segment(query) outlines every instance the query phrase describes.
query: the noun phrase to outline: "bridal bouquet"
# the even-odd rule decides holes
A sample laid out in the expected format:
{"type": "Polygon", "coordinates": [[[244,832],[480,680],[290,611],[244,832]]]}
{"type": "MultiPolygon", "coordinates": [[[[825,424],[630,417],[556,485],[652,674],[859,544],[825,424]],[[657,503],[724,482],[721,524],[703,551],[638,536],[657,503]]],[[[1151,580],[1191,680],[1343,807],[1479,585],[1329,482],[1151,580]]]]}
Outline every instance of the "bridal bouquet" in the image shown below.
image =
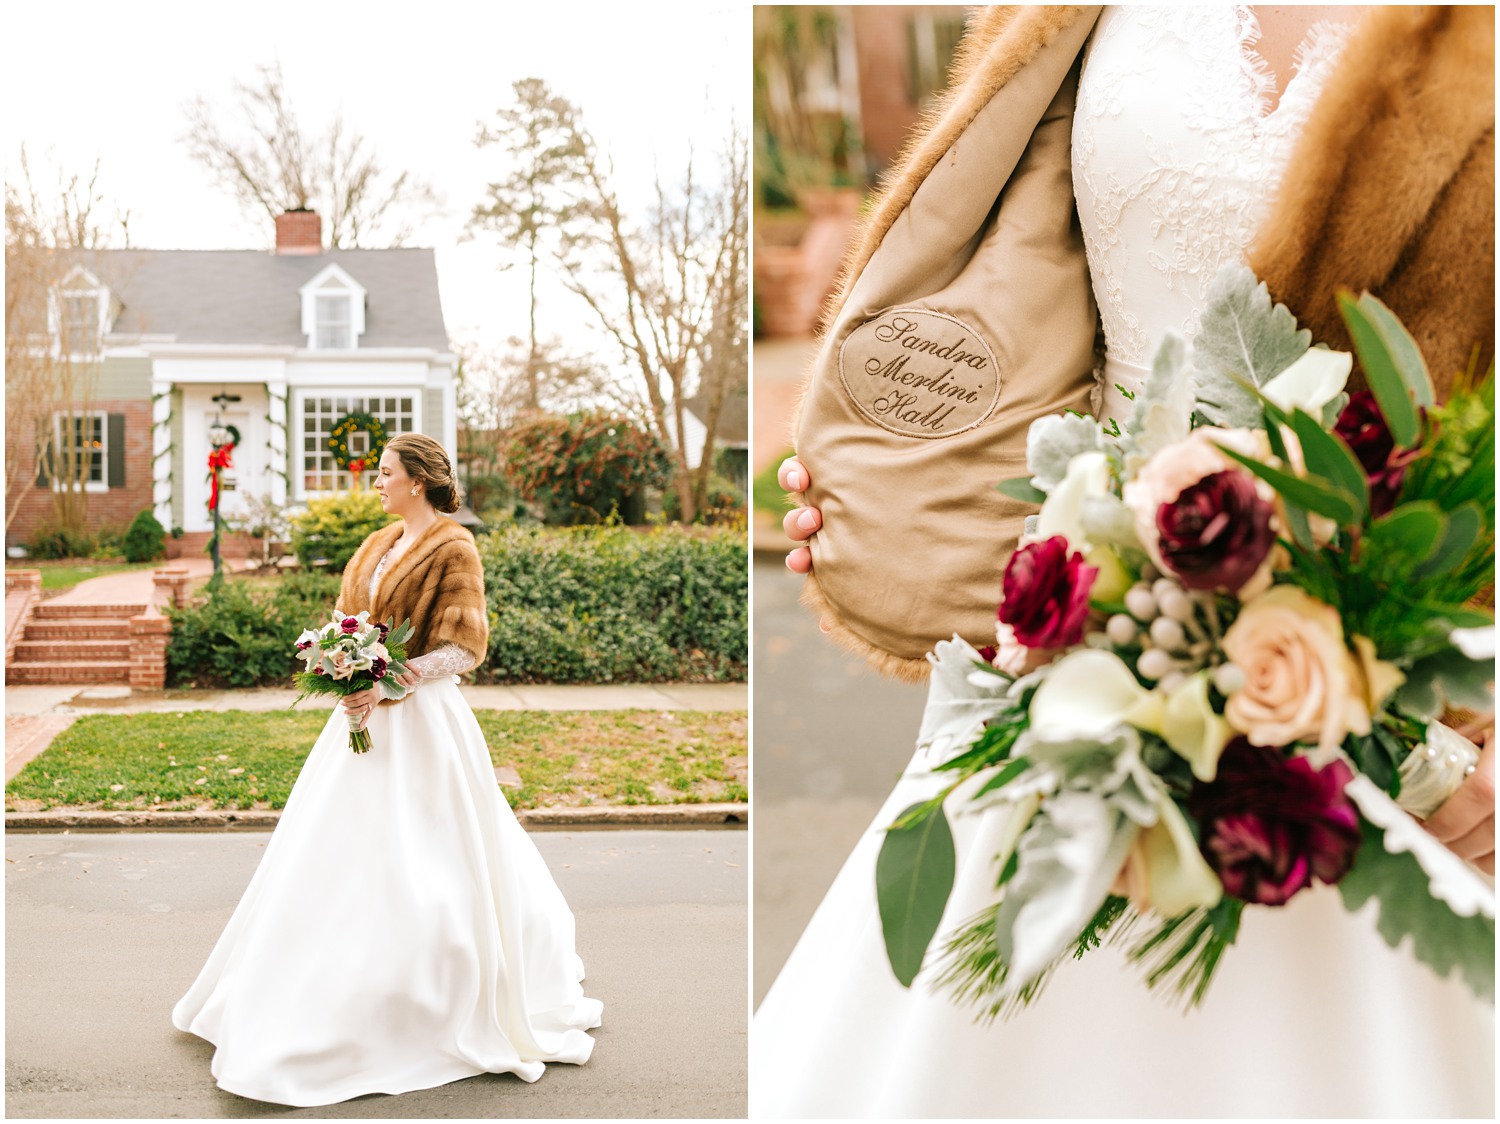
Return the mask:
{"type": "Polygon", "coordinates": [[[927,959],[938,986],[991,1019],[1032,1001],[1060,961],[1127,934],[1150,987],[1168,983],[1189,1005],[1199,1002],[1248,905],[1277,907],[1316,881],[1337,885],[1348,910],[1377,899],[1382,937],[1494,998],[1494,888],[1417,824],[1455,790],[1478,758],[1472,743],[1437,721],[1447,706],[1493,710],[1494,615],[1470,607],[1494,580],[1494,373],[1464,375],[1446,403],[1438,404],[1420,350],[1393,314],[1371,295],[1338,298],[1370,391],[1344,393],[1354,356],[1317,347],[1243,266],[1216,277],[1196,339],[1167,338],[1125,424],[1071,415],[1039,419],[1028,432],[1028,478],[1001,485],[1007,495],[1041,504],[1004,573],[995,647],[980,652],[958,638],[937,645],[920,742],[951,781],[937,796],[908,808],[887,830],[877,864],[878,901],[890,965],[908,987],[927,959]],[[954,840],[945,809],[974,818],[979,871],[956,881],[954,840]]]}
{"type": "MultiPolygon", "coordinates": [[[[409,622],[393,625],[370,621],[368,610],[349,617],[335,607],[328,623],[317,630],[305,629],[296,640],[296,652],[307,668],[293,676],[300,693],[292,705],[311,695],[333,695],[341,697],[373,687],[377,681],[388,680],[385,691],[389,698],[401,698],[407,690],[393,677],[407,672],[405,644],[413,632],[409,622]]],[[[371,741],[368,730],[350,728],[350,749],[358,754],[370,750],[371,741]]]]}

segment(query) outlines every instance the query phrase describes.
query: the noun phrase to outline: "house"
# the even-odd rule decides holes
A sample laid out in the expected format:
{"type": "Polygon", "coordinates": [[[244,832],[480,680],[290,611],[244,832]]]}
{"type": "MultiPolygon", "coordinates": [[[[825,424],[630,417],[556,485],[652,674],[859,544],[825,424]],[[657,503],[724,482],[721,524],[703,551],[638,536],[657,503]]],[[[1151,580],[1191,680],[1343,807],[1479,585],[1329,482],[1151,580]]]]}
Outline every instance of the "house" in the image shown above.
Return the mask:
{"type": "MultiPolygon", "coordinates": [[[[212,528],[207,464],[216,423],[239,434],[231,455],[235,490],[223,493],[222,513],[232,518],[251,495],[283,506],[348,488],[351,477],[336,464],[328,436],[348,414],[368,413],[391,434],[412,431],[433,435],[452,451],[456,441],[456,356],[450,348],[440,305],[434,254],[431,249],[323,250],[319,215],[299,210],[276,217],[276,251],[95,250],[72,255],[49,301],[49,323],[57,338],[95,341],[96,372],[84,411],[54,415],[54,451],[65,446],[63,425],[73,425],[89,462],[84,467],[89,527],[123,526],[141,510],[150,507],[165,528],[180,528],[189,543],[203,543],[212,528]]],[[[47,455],[30,468],[40,486],[25,490],[7,534],[7,548],[24,542],[52,513],[47,455]]],[[[350,448],[359,449],[369,434],[355,431],[350,448]]]]}
{"type": "MultiPolygon", "coordinates": [[[[721,404],[714,444],[717,470],[740,489],[745,490],[748,486],[749,427],[748,394],[741,389],[728,394],[721,404]]],[[[684,429],[688,438],[687,454],[690,467],[696,468],[700,462],[704,438],[707,432],[706,419],[709,409],[706,396],[701,394],[684,399],[684,429]]]]}

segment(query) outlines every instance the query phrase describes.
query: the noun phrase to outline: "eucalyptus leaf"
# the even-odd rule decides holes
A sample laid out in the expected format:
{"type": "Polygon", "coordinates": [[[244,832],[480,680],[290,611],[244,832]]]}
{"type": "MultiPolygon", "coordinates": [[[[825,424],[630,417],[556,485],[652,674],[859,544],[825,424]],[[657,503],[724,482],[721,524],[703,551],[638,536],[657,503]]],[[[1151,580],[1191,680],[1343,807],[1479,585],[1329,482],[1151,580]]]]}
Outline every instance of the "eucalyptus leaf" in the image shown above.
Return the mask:
{"type": "Polygon", "coordinates": [[[1362,522],[1369,510],[1369,494],[1368,479],[1362,466],[1351,450],[1339,437],[1324,430],[1316,419],[1299,409],[1293,412],[1291,419],[1292,427],[1300,443],[1307,469],[1321,477],[1351,499],[1356,509],[1358,521],[1362,522]]]}
{"type": "Polygon", "coordinates": [[[877,899],[887,953],[892,969],[902,986],[909,987],[919,971],[927,949],[940,923],[955,878],[955,851],[951,828],[941,806],[909,827],[888,829],[876,861],[877,899]]]}
{"type": "Polygon", "coordinates": [[[1430,557],[1434,549],[1447,536],[1448,518],[1437,505],[1429,501],[1418,501],[1402,505],[1373,523],[1364,543],[1364,552],[1376,558],[1381,573],[1409,572],[1430,557]]]}
{"type": "Polygon", "coordinates": [[[1214,424],[1231,428],[1258,428],[1262,423],[1261,402],[1248,386],[1259,387],[1300,358],[1310,346],[1311,332],[1298,328],[1295,317],[1285,306],[1272,302],[1266,284],[1259,282],[1252,271],[1241,264],[1223,267],[1210,285],[1197,336],[1192,341],[1193,370],[1199,414],[1214,424]]]}
{"type": "Polygon", "coordinates": [[[1396,702],[1403,711],[1425,718],[1437,717],[1447,705],[1487,710],[1494,708],[1493,684],[1495,676],[1495,664],[1493,659],[1472,660],[1456,649],[1448,649],[1415,662],[1406,672],[1406,680],[1396,693],[1396,702]]]}
{"type": "Polygon", "coordinates": [[[1385,343],[1397,372],[1418,406],[1431,408],[1437,400],[1428,367],[1416,341],[1390,308],[1372,294],[1366,292],[1361,295],[1358,302],[1359,308],[1376,327],[1385,343]]]}
{"type": "Polygon", "coordinates": [[[1420,581],[1448,573],[1466,557],[1475,545],[1483,525],[1483,517],[1477,505],[1472,503],[1465,503],[1448,512],[1445,531],[1428,556],[1411,575],[1413,580],[1420,581]]]}
{"type": "Polygon", "coordinates": [[[1220,447],[1224,454],[1242,464],[1254,474],[1267,482],[1286,500],[1310,512],[1323,515],[1344,526],[1358,522],[1358,513],[1353,501],[1342,492],[1319,480],[1306,479],[1261,463],[1226,447],[1220,447]]]}
{"type": "Polygon", "coordinates": [[[1024,503],[1041,505],[1046,500],[1047,494],[1034,486],[1028,477],[1017,477],[1008,479],[996,485],[996,489],[1004,495],[1024,503]]]}
{"type": "Polygon", "coordinates": [[[1387,338],[1388,325],[1375,316],[1364,298],[1357,300],[1345,290],[1337,295],[1338,303],[1369,386],[1375,397],[1396,445],[1406,447],[1416,444],[1420,429],[1420,417],[1398,355],[1400,341],[1387,338]]]}

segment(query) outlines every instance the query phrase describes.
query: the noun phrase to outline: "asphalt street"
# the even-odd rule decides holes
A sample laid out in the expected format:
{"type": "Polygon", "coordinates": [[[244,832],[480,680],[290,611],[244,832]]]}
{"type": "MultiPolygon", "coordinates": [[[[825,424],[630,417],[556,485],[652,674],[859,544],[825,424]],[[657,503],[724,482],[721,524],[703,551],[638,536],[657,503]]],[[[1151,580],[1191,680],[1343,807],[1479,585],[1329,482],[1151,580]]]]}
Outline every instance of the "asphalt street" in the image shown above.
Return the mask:
{"type": "Polygon", "coordinates": [[[753,733],[754,859],[754,1002],[758,1004],[862,832],[867,829],[913,753],[927,685],[909,685],[881,678],[862,659],[843,652],[820,633],[814,616],[798,604],[802,579],[786,570],[779,556],[757,553],[755,564],[753,733]]]}
{"type": "Polygon", "coordinates": [[[602,1000],[606,1012],[587,1066],[553,1066],[533,1085],[509,1075],[485,1075],[401,1096],[373,1095],[323,1108],[292,1109],[241,1098],[218,1089],[209,1073],[212,1045],[172,1027],[169,1010],[194,979],[258,863],[269,834],[8,834],[6,841],[6,1117],[17,1118],[415,1117],[434,1118],[743,1117],[746,1113],[746,1041],[747,835],[736,830],[614,831],[532,833],[577,918],[579,950],[588,968],[587,994],[602,1000]]]}

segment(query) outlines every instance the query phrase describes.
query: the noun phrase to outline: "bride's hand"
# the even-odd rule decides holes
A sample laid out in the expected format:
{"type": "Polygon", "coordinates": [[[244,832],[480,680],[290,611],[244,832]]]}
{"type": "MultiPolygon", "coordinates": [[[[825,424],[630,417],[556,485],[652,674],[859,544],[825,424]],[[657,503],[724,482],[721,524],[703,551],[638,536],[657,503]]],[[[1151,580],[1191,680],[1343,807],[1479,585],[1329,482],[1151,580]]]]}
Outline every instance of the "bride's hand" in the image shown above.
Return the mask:
{"type": "Polygon", "coordinates": [[[1425,828],[1452,851],[1492,876],[1495,872],[1495,740],[1492,729],[1486,733],[1475,771],[1462,785],[1424,824],[1425,828]]]}
{"type": "MultiPolygon", "coordinates": [[[[818,509],[804,504],[787,513],[783,522],[784,533],[791,539],[800,542],[808,539],[821,528],[821,514],[818,509]]],[[[782,462],[778,470],[778,484],[788,492],[805,492],[810,483],[810,474],[799,459],[794,456],[782,462]]],[[[810,549],[804,546],[787,553],[786,566],[795,573],[808,574],[812,567],[812,557],[810,549]]]]}
{"type": "Polygon", "coordinates": [[[380,697],[377,691],[374,687],[351,693],[343,698],[341,703],[352,726],[362,730],[380,697]]]}

